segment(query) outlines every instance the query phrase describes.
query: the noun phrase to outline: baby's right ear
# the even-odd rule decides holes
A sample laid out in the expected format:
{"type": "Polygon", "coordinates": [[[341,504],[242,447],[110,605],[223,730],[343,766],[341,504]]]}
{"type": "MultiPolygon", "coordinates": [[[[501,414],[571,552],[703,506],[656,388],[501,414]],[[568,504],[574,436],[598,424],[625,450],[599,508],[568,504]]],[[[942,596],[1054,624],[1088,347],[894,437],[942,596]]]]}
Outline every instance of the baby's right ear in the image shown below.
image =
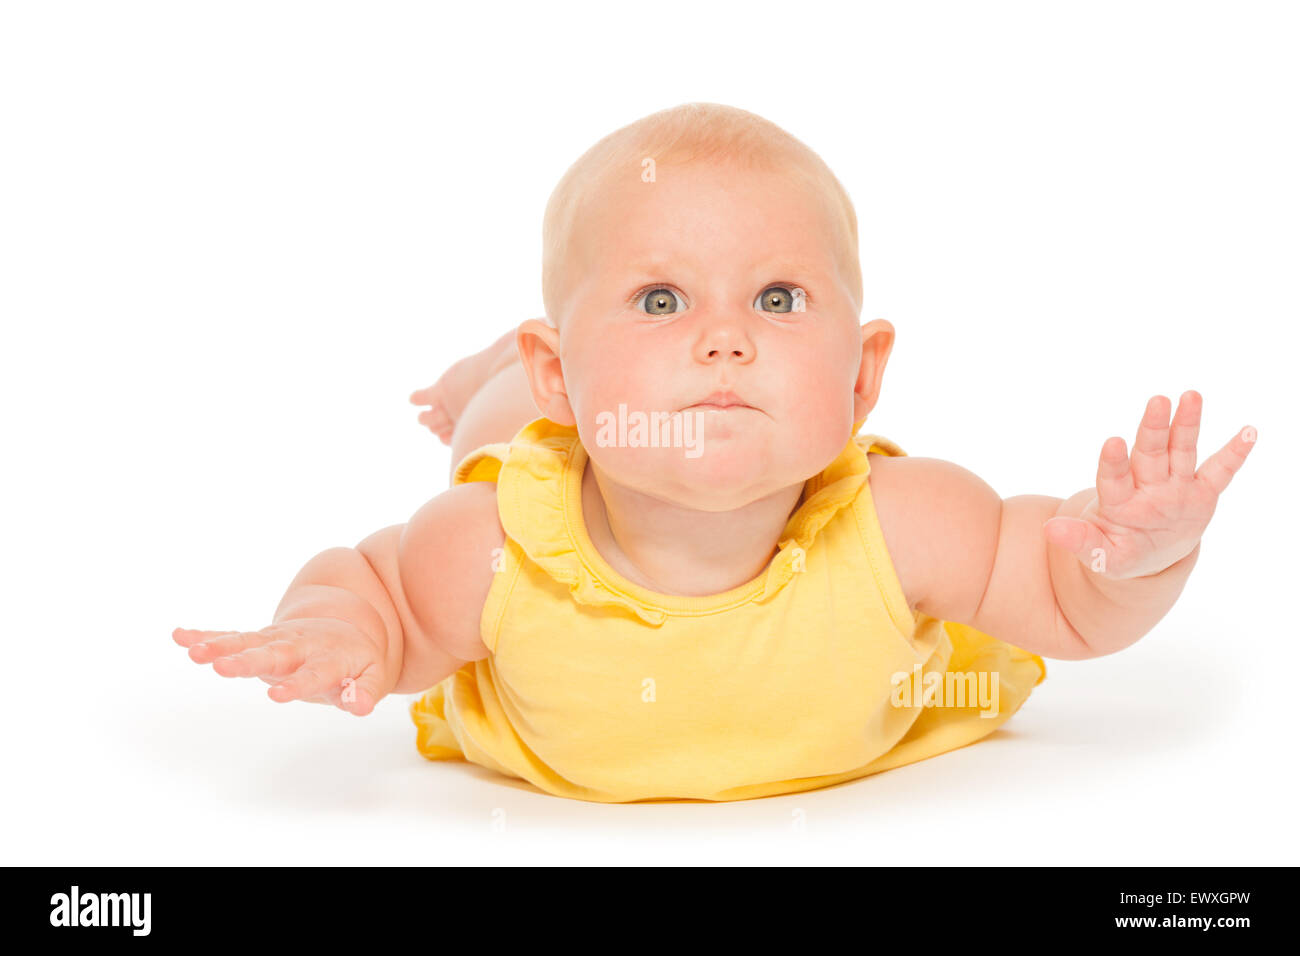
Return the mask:
{"type": "Polygon", "coordinates": [[[559,331],[540,319],[529,319],[520,325],[516,334],[518,348],[535,405],[544,417],[561,425],[573,426],[577,422],[569,402],[559,355],[559,331]]]}

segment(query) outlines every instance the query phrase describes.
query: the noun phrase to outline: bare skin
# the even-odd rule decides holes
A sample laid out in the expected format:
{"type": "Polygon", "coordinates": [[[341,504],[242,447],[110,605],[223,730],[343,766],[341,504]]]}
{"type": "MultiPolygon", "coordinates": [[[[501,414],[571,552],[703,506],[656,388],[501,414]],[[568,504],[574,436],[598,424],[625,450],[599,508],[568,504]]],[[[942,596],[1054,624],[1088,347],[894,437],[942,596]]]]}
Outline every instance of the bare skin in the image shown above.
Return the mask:
{"type": "MultiPolygon", "coordinates": [[[[411,397],[429,408],[418,419],[453,447],[453,462],[480,445],[508,440],[538,414],[576,428],[590,457],[582,485],[584,514],[593,545],[620,576],[663,594],[715,594],[753,580],[770,559],[807,478],[828,465],[876,403],[896,331],[884,319],[858,325],[858,306],[843,277],[826,203],[779,176],[752,170],[693,166],[661,172],[652,186],[634,176],[609,184],[576,238],[559,316],[530,320],[411,397]],[[622,403],[634,409],[706,416],[704,454],[689,458],[679,448],[608,447],[597,440],[599,419],[622,403]],[[807,297],[801,310],[769,309],[775,289],[807,297]],[[713,400],[722,391],[741,400],[713,400]]],[[[965,623],[1046,658],[1079,659],[1114,653],[1142,637],[1168,612],[1188,578],[1218,498],[1253,447],[1255,431],[1247,427],[1197,469],[1201,395],[1188,391],[1170,422],[1170,399],[1155,395],[1143,414],[1131,456],[1118,436],[1103,443],[1094,485],[1066,499],[1031,494],[1002,499],[975,474],[941,459],[870,455],[870,486],[895,571],[911,606],[933,617],[965,623]]],[[[419,691],[487,652],[478,635],[478,617],[493,577],[489,554],[504,541],[491,484],[452,487],[425,505],[408,523],[380,530],[353,549],[332,549],[312,559],[292,582],[270,626],[254,632],[174,631],[174,640],[224,676],[258,676],[275,701],[314,700],[364,715],[387,693],[419,691]]]]}
{"type": "Polygon", "coordinates": [[[418,421],[427,427],[445,444],[450,444],[456,422],[463,417],[465,407],[507,354],[507,349],[514,351],[514,335],[507,332],[491,345],[476,353],[460,360],[443,373],[435,384],[411,393],[410,400],[413,404],[430,406],[419,414],[418,421]]]}

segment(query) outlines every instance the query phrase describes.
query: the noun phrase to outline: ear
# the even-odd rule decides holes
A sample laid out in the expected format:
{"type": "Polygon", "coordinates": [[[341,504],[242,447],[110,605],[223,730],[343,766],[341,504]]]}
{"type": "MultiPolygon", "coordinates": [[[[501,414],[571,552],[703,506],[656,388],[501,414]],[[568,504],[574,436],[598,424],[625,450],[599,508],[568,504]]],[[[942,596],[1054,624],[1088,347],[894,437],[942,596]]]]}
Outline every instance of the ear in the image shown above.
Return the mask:
{"type": "Polygon", "coordinates": [[[861,421],[866,418],[878,400],[885,367],[894,342],[895,334],[892,324],[881,318],[861,326],[861,360],[854,392],[854,421],[861,421]]]}
{"type": "Polygon", "coordinates": [[[528,379],[534,403],[543,416],[558,424],[572,426],[577,422],[569,403],[559,356],[559,331],[540,319],[529,319],[520,325],[516,334],[516,341],[522,365],[528,379]]]}

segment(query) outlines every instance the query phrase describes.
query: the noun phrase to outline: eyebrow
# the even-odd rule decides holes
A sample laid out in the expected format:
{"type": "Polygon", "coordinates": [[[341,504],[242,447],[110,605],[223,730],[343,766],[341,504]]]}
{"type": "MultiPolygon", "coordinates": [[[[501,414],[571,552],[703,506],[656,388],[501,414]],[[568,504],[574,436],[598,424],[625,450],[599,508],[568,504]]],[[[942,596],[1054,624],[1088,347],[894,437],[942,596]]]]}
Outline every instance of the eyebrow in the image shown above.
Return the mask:
{"type": "Polygon", "coordinates": [[[668,260],[660,258],[649,258],[645,259],[636,260],[626,263],[626,268],[639,272],[651,274],[660,274],[665,273],[673,267],[668,260]]]}
{"type": "MultiPolygon", "coordinates": [[[[767,261],[763,267],[765,271],[774,275],[790,278],[796,275],[820,275],[819,270],[797,260],[772,259],[767,261]]],[[[658,257],[634,260],[626,264],[627,269],[652,275],[665,275],[674,269],[675,265],[669,260],[658,257]]]]}

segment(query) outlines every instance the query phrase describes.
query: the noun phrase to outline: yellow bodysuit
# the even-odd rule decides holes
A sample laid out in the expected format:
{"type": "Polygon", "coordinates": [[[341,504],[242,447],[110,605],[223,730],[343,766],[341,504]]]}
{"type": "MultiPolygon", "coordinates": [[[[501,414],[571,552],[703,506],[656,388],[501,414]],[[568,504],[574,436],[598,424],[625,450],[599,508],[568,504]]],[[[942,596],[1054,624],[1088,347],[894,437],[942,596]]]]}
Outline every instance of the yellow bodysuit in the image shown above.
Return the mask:
{"type": "Polygon", "coordinates": [[[870,493],[868,452],[904,456],[898,445],[878,435],[856,435],[829,466],[809,481],[764,573],[735,589],[708,596],[672,596],[648,590],[622,577],[596,552],[585,529],[580,494],[587,455],[574,429],[540,418],[521,429],[510,443],[482,446],[459,463],[452,482],[496,481],[499,518],[507,536],[481,618],[481,636],[491,655],[465,665],[410,704],[419,750],[427,759],[466,759],[560,796],[609,803],[649,800],[737,800],[819,788],[897,767],[972,743],[999,728],[1046,675],[1042,658],[959,623],[945,622],[910,609],[888,554],[870,493]],[[981,674],[997,705],[976,697],[974,674],[981,674]],[[953,693],[969,687],[964,702],[953,693]]]}

